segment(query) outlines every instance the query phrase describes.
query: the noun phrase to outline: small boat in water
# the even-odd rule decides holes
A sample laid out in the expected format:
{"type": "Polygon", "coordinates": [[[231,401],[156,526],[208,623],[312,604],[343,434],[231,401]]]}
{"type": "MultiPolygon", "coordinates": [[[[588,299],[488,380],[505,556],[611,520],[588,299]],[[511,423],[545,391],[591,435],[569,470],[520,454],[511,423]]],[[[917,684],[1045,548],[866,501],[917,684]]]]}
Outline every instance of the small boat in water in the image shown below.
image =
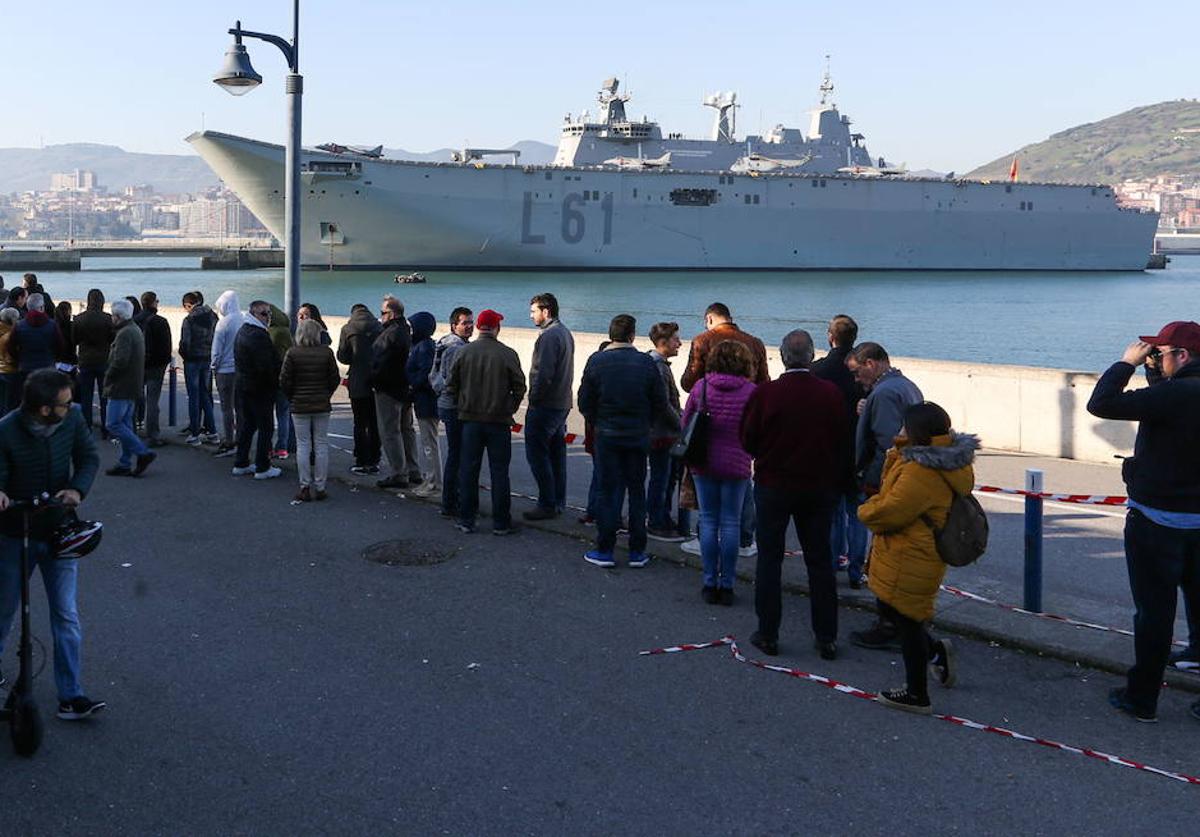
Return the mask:
{"type": "Polygon", "coordinates": [[[394,282],[398,284],[422,284],[427,282],[426,276],[418,272],[413,273],[399,274],[395,276],[394,282]]]}

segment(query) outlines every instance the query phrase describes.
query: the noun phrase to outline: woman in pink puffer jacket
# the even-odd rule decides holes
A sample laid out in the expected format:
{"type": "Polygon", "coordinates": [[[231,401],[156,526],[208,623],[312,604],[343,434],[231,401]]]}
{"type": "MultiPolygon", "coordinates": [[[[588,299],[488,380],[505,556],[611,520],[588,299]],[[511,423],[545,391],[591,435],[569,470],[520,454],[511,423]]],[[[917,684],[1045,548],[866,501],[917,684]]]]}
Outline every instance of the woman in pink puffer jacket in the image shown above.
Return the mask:
{"type": "Polygon", "coordinates": [[[744,409],[756,386],[750,379],[754,370],[754,358],[741,342],[727,340],[720,342],[708,356],[704,379],[692,387],[682,419],[684,427],[693,414],[703,410],[709,414],[707,458],[703,466],[691,467],[700,507],[699,534],[704,577],[702,595],[705,603],[731,605],[739,545],[740,521],[745,493],[749,489],[752,457],[742,449],[739,439],[739,430],[744,409]]]}

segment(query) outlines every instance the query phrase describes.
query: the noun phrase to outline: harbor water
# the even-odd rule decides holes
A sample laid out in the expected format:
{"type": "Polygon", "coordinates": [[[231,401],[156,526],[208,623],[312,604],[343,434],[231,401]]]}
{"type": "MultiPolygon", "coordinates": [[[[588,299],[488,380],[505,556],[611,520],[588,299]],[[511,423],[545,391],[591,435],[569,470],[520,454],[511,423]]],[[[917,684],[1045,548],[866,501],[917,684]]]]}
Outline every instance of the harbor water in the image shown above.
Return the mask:
{"type": "MultiPolygon", "coordinates": [[[[1122,273],[948,272],[427,272],[427,285],[396,285],[391,272],[305,271],[301,297],[318,305],[324,314],[345,314],[354,302],[376,307],[384,294],[394,293],[411,313],[427,309],[442,322],[455,305],[499,310],[511,326],[528,326],[528,301],[533,294],[549,290],[559,298],[564,322],[581,331],[605,332],[612,315],[629,312],[638,318],[640,336],[657,320],[676,320],[687,338],[703,329],[703,309],[714,300],[728,304],[740,326],[773,344],[794,327],[809,329],[821,345],[830,316],[848,313],[860,323],[860,339],[881,342],[893,355],[1098,371],[1120,357],[1124,345],[1174,319],[1200,320],[1200,256],[1175,256],[1166,270],[1122,273]]],[[[110,257],[84,259],[82,272],[39,272],[39,279],[55,299],[82,299],[90,288],[100,288],[109,299],[154,289],[164,304],[177,305],[183,292],[199,288],[210,302],[227,287],[237,290],[243,305],[255,298],[282,303],[282,270],[200,271],[198,259],[173,257],[110,257]]],[[[9,273],[5,285],[12,288],[20,276],[9,273]]]]}

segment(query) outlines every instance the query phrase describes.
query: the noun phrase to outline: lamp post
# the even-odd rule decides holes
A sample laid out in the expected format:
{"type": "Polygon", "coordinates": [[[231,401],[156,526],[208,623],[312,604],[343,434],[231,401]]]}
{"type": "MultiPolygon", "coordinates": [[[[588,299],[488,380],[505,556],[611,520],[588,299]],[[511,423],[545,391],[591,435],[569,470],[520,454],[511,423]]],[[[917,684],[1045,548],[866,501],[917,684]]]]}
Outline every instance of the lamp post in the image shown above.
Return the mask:
{"type": "Polygon", "coordinates": [[[284,307],[294,332],[300,292],[300,232],[301,226],[300,183],[301,101],[304,82],[298,68],[299,0],[293,0],[293,37],[290,43],[279,36],[241,29],[240,20],[228,33],[234,36],[234,42],[226,52],[223,66],[212,81],[234,95],[243,95],[262,83],[262,78],[251,65],[243,38],[253,38],[273,44],[283,53],[289,69],[285,82],[288,124],[285,158],[285,265],[284,307]]]}

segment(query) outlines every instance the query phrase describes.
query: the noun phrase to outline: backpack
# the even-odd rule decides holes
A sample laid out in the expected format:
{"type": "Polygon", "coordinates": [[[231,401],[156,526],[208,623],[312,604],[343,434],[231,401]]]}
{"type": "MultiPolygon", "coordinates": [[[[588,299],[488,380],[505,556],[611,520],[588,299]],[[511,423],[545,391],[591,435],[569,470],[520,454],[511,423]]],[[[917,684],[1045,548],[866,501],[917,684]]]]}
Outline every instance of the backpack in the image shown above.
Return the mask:
{"type": "MultiPolygon", "coordinates": [[[[954,567],[965,567],[976,561],[986,550],[989,532],[989,526],[986,514],[977,499],[972,494],[960,495],[952,491],[952,498],[945,524],[941,529],[936,528],[927,515],[922,515],[922,520],[932,530],[938,555],[945,564],[954,567]]],[[[950,486],[943,473],[938,471],[939,476],[950,486]]]]}
{"type": "Polygon", "coordinates": [[[447,382],[442,367],[443,356],[447,345],[439,341],[435,346],[433,363],[430,372],[427,377],[428,382],[431,388],[436,395],[440,395],[444,390],[447,382]]]}

